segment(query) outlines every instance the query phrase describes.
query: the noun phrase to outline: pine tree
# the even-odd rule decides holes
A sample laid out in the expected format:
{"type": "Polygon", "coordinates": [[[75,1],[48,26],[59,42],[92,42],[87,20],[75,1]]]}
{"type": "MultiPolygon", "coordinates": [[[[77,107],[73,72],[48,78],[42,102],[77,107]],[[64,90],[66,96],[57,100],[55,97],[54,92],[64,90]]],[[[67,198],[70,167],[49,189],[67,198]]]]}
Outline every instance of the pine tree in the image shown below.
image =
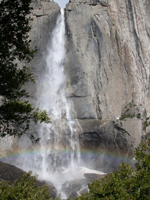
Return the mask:
{"type": "Polygon", "coordinates": [[[14,135],[23,134],[28,130],[30,122],[33,121],[36,123],[39,119],[42,123],[44,121],[49,124],[49,119],[45,111],[41,112],[39,109],[35,109],[28,101],[24,101],[21,99],[29,97],[27,91],[23,88],[24,84],[30,81],[34,82],[33,76],[30,69],[27,64],[30,62],[34,55],[36,49],[30,49],[29,31],[31,30],[30,21],[32,20],[30,16],[32,8],[30,6],[32,0],[0,0],[0,31],[1,29],[0,38],[0,95],[2,98],[2,103],[0,107],[0,117],[1,133],[1,137],[7,134],[14,135]],[[25,65],[19,68],[19,63],[25,63],[25,65]]]}

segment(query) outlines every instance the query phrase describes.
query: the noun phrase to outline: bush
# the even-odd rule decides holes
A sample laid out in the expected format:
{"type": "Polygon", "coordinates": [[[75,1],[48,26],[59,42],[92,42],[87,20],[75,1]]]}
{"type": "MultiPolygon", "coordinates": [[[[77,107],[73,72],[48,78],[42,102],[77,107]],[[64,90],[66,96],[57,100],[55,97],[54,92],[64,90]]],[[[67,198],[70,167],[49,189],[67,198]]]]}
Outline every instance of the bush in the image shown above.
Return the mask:
{"type": "Polygon", "coordinates": [[[89,186],[89,193],[86,193],[75,199],[78,200],[89,200],[87,199],[94,200],[126,200],[149,200],[150,198],[150,139],[149,139],[144,143],[140,144],[138,148],[136,149],[135,153],[137,164],[136,162],[135,167],[130,167],[132,166],[128,163],[122,163],[122,164],[118,166],[118,169],[110,174],[106,175],[105,177],[100,180],[96,180],[90,183],[89,186]]]}
{"type": "Polygon", "coordinates": [[[45,186],[40,187],[36,185],[36,176],[31,176],[30,177],[31,173],[32,172],[27,173],[22,176],[22,179],[19,183],[17,180],[13,183],[15,184],[9,184],[9,182],[7,181],[0,181],[0,200],[52,200],[52,198],[50,198],[49,190],[48,186],[44,185],[45,186]]]}

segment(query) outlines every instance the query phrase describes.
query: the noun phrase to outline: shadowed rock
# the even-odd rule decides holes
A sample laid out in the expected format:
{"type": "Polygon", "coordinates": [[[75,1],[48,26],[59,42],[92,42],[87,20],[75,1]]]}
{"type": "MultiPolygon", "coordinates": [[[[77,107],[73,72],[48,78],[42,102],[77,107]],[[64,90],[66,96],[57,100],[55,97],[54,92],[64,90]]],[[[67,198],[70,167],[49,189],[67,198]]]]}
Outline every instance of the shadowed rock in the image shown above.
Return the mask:
{"type": "Polygon", "coordinates": [[[85,173],[84,176],[88,181],[89,182],[93,180],[95,180],[103,178],[105,175],[103,175],[92,173],[85,173]]]}

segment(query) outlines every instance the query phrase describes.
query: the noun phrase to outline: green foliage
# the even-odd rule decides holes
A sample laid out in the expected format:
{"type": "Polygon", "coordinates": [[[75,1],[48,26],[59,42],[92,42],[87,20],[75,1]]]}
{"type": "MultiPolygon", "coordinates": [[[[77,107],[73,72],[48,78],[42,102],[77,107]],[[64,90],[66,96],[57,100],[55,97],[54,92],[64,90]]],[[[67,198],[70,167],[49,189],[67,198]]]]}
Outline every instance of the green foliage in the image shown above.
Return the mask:
{"type": "Polygon", "coordinates": [[[29,24],[31,20],[29,16],[31,10],[30,6],[31,0],[2,0],[0,3],[0,28],[1,32],[0,37],[0,88],[0,94],[8,99],[14,99],[22,97],[27,95],[25,90],[21,89],[24,84],[28,81],[33,79],[32,73],[30,68],[23,66],[22,68],[18,68],[18,63],[23,61],[28,62],[33,58],[35,50],[30,50],[30,42],[28,33],[31,28],[29,24]]]}
{"type": "Polygon", "coordinates": [[[141,119],[141,113],[138,113],[137,116],[138,119],[141,119]]]}
{"type": "Polygon", "coordinates": [[[147,128],[150,124],[150,118],[148,116],[143,124],[143,130],[146,131],[146,126],[147,128]]]}
{"type": "Polygon", "coordinates": [[[126,118],[132,118],[135,116],[133,115],[130,113],[129,114],[130,108],[137,106],[132,103],[134,102],[130,102],[125,108],[125,110],[123,114],[121,115],[120,120],[124,120],[126,118]]]}
{"type": "Polygon", "coordinates": [[[120,118],[120,120],[122,120],[126,118],[133,118],[134,116],[135,115],[131,115],[129,112],[128,114],[123,114],[120,118]]]}
{"type": "Polygon", "coordinates": [[[28,40],[29,37],[27,33],[29,32],[31,28],[29,25],[29,23],[31,19],[29,15],[31,13],[31,9],[30,6],[31,0],[12,0],[14,1],[8,0],[2,0],[0,3],[0,26],[1,30],[0,41],[1,53],[0,51],[1,62],[6,65],[7,65],[16,59],[16,56],[20,61],[25,60],[29,61],[32,57],[34,52],[30,50],[30,40],[28,40]]]}
{"type": "Polygon", "coordinates": [[[132,166],[128,163],[122,163],[122,164],[118,166],[118,169],[110,174],[106,175],[105,177],[100,180],[96,180],[90,183],[89,186],[89,193],[86,193],[75,199],[78,200],[101,200],[132,200],[149,200],[150,198],[150,139],[149,139],[144,143],[140,144],[138,148],[136,149],[135,154],[137,163],[136,163],[135,167],[130,167],[132,166]]]}
{"type": "Polygon", "coordinates": [[[43,111],[41,111],[38,109],[33,108],[31,104],[27,101],[22,102],[18,100],[13,100],[15,101],[9,101],[3,104],[0,108],[0,113],[2,117],[3,115],[2,119],[0,116],[0,118],[3,122],[3,126],[4,128],[5,129],[1,130],[1,136],[5,136],[6,134],[13,135],[21,135],[26,132],[29,128],[31,121],[35,121],[33,122],[37,123],[37,121],[48,123],[50,123],[50,120],[45,110],[43,111]]]}
{"type": "Polygon", "coordinates": [[[33,117],[36,124],[39,120],[42,124],[42,122],[49,123],[51,122],[48,116],[47,117],[47,113],[46,110],[42,111],[41,111],[37,108],[38,109],[34,110],[33,115],[33,117]]]}
{"type": "Polygon", "coordinates": [[[22,176],[22,180],[20,182],[16,181],[15,180],[14,184],[10,185],[9,182],[4,181],[0,181],[0,200],[35,200],[39,199],[40,200],[52,200],[52,198],[50,198],[49,190],[48,186],[44,185],[45,186],[40,187],[36,185],[36,176],[31,176],[30,177],[31,173],[30,171],[29,173],[25,174],[22,176]]]}
{"type": "MultiPolygon", "coordinates": [[[[120,120],[124,120],[126,118],[131,118],[135,117],[135,114],[130,113],[130,109],[137,106],[137,105],[134,104],[132,100],[125,108],[125,110],[123,114],[121,115],[120,120]]],[[[139,112],[138,115],[136,116],[139,120],[141,118],[141,114],[139,112]]]]}
{"type": "Polygon", "coordinates": [[[0,28],[1,32],[0,37],[0,94],[3,98],[2,106],[1,104],[0,109],[0,118],[1,132],[1,136],[8,134],[13,135],[25,133],[29,129],[29,125],[31,121],[35,122],[39,121],[48,123],[49,119],[45,111],[36,110],[28,101],[24,101],[21,99],[29,97],[27,91],[23,88],[24,84],[30,81],[34,82],[33,76],[31,72],[31,68],[26,66],[33,57],[36,50],[30,48],[29,32],[31,28],[30,23],[31,19],[30,14],[32,9],[30,6],[31,0],[0,0],[0,28]],[[21,68],[20,63],[26,63],[21,68]]]}
{"type": "Polygon", "coordinates": [[[137,105],[133,103],[133,101],[130,102],[130,103],[125,106],[125,110],[127,108],[136,107],[137,105]]]}

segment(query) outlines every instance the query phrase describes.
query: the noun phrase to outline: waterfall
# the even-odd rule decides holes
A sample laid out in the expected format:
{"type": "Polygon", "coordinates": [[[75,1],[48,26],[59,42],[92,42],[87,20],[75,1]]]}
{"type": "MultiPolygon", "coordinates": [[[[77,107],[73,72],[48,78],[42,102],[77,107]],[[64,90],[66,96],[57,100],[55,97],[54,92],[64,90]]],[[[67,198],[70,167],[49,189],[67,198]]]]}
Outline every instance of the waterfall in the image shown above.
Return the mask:
{"type": "Polygon", "coordinates": [[[64,67],[65,57],[65,26],[64,11],[65,10],[61,9],[61,13],[58,17],[54,31],[53,29],[51,40],[47,47],[46,65],[38,86],[37,99],[37,106],[42,110],[46,110],[52,122],[51,124],[41,124],[38,131],[39,133],[41,148],[42,163],[41,167],[42,173],[46,173],[48,171],[60,171],[70,165],[74,166],[75,157],[78,163],[79,159],[79,146],[76,133],[77,131],[77,123],[74,117],[73,107],[72,104],[66,97],[65,89],[66,79],[64,67]],[[66,154],[64,159],[62,153],[64,150],[66,154]]]}
{"type": "MultiPolygon", "coordinates": [[[[72,102],[68,99],[67,99],[65,90],[66,84],[66,78],[64,66],[65,62],[65,26],[64,11],[65,10],[61,9],[61,13],[58,17],[56,24],[52,33],[51,38],[47,45],[46,55],[44,55],[45,65],[37,83],[37,99],[36,106],[42,110],[46,110],[52,122],[48,124],[42,123],[37,125],[38,136],[40,140],[37,145],[32,146],[32,151],[34,152],[32,157],[25,156],[23,162],[18,161],[17,165],[27,171],[30,170],[38,175],[40,179],[51,181],[53,182],[57,189],[59,191],[63,183],[70,178],[76,173],[76,167],[79,166],[80,158],[80,152],[78,136],[79,130],[80,129],[77,121],[75,118],[75,114],[72,102]]],[[[25,143],[25,138],[23,138],[23,143],[25,143]]]]}
{"type": "MultiPolygon", "coordinates": [[[[33,145],[30,139],[23,135],[19,142],[20,150],[25,149],[21,155],[16,158],[14,165],[15,165],[26,171],[31,171],[34,173],[38,174],[38,178],[43,180],[50,181],[54,184],[58,192],[61,192],[61,198],[64,199],[69,195],[65,193],[64,184],[68,183],[69,180],[73,180],[81,178],[85,179],[84,173],[94,173],[98,174],[100,172],[93,170],[91,170],[81,165],[80,156],[79,139],[78,135],[80,132],[80,127],[76,118],[74,109],[73,104],[70,99],[66,97],[66,84],[65,61],[65,24],[64,11],[65,10],[61,9],[61,13],[58,17],[56,24],[50,38],[50,40],[47,45],[46,52],[43,56],[44,63],[42,72],[37,83],[37,95],[36,106],[42,110],[46,110],[52,122],[48,124],[42,123],[37,124],[36,132],[37,132],[40,139],[38,143],[33,145]]],[[[83,190],[87,187],[87,183],[83,185],[83,190]]],[[[85,166],[87,164],[82,162],[85,166]]],[[[10,162],[13,164],[14,161],[10,162]]]]}

